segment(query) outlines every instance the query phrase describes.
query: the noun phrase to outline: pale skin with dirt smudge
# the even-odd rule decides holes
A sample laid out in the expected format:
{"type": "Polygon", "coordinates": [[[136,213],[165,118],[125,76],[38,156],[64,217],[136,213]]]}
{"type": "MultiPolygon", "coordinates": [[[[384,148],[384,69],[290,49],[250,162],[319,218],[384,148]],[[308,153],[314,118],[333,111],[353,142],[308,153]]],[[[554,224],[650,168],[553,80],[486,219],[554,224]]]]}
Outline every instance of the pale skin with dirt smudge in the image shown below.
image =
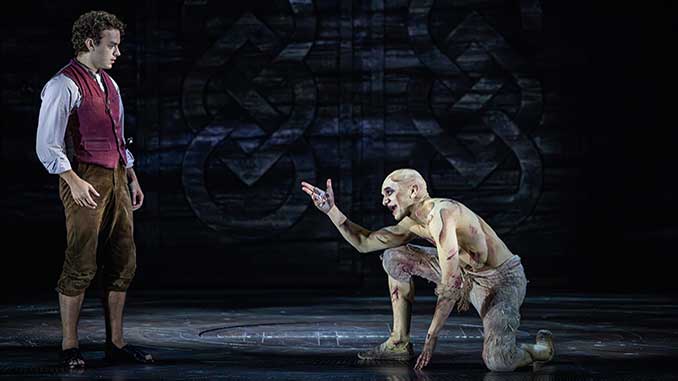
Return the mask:
{"type": "MultiPolygon", "coordinates": [[[[383,205],[390,210],[398,224],[371,231],[348,220],[335,205],[331,179],[326,182],[326,191],[302,181],[302,190],[310,196],[317,208],[328,215],[343,237],[360,253],[365,253],[398,247],[418,237],[424,238],[436,245],[441,271],[442,287],[461,288],[460,266],[478,271],[496,268],[513,256],[506,246],[487,223],[464,205],[454,200],[442,198],[431,198],[427,192],[425,180],[414,170],[398,170],[390,174],[382,184],[383,205]]],[[[389,278],[389,285],[394,312],[393,332],[389,340],[393,343],[409,339],[409,315],[409,304],[413,299],[413,284],[389,278]]],[[[439,296],[423,350],[414,367],[420,370],[429,363],[436,345],[438,335],[455,303],[439,296]]]]}

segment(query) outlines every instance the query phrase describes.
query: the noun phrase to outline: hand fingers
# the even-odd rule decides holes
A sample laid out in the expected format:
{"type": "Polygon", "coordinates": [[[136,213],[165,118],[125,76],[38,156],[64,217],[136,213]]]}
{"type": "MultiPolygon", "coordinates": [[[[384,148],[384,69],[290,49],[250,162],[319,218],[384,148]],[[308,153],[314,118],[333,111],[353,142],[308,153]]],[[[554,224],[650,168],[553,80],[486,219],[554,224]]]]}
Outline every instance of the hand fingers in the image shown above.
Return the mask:
{"type": "Polygon", "coordinates": [[[430,355],[428,353],[424,352],[419,357],[415,366],[415,369],[419,369],[419,370],[423,368],[428,364],[430,359],[430,355]]]}
{"type": "Polygon", "coordinates": [[[332,185],[331,179],[327,179],[326,183],[327,191],[328,194],[330,199],[334,197],[332,185]]]}
{"type": "Polygon", "coordinates": [[[307,190],[311,191],[311,192],[322,196],[323,195],[325,194],[325,191],[311,184],[301,181],[302,189],[303,190],[307,192],[305,193],[312,194],[305,190],[307,190]]]}
{"type": "Polygon", "coordinates": [[[427,353],[424,357],[423,361],[421,365],[421,368],[423,368],[427,366],[430,360],[431,356],[428,354],[427,353]]]}
{"type": "Polygon", "coordinates": [[[310,184],[308,185],[302,185],[302,190],[303,190],[310,195],[311,194],[316,193],[314,194],[319,194],[319,191],[321,192],[319,189],[319,188],[312,186],[310,184]]]}
{"type": "Polygon", "coordinates": [[[304,181],[301,182],[302,187],[306,187],[311,189],[315,188],[315,186],[311,184],[304,181]]]}
{"type": "Polygon", "coordinates": [[[85,200],[83,204],[87,207],[91,209],[95,209],[97,205],[94,202],[94,201],[85,200]]]}
{"type": "Polygon", "coordinates": [[[87,198],[81,197],[83,198],[75,199],[76,204],[81,207],[89,208],[93,209],[94,207],[85,199],[87,198]]]}
{"type": "Polygon", "coordinates": [[[97,204],[96,203],[92,198],[89,193],[87,193],[84,198],[84,204],[89,207],[93,209],[96,208],[97,204]]]}
{"type": "Polygon", "coordinates": [[[134,211],[138,209],[139,207],[139,202],[138,197],[139,199],[139,193],[136,191],[132,191],[131,197],[132,205],[132,210],[134,211]]]}
{"type": "Polygon", "coordinates": [[[420,355],[419,358],[418,358],[414,368],[418,370],[421,369],[422,355],[420,355]]]}
{"type": "Polygon", "coordinates": [[[91,192],[98,197],[100,197],[100,195],[92,185],[90,184],[88,188],[88,192],[91,192]]]}
{"type": "Polygon", "coordinates": [[[306,182],[301,182],[302,187],[302,191],[303,191],[311,197],[313,201],[318,207],[327,203],[329,197],[331,197],[329,193],[306,182]]]}

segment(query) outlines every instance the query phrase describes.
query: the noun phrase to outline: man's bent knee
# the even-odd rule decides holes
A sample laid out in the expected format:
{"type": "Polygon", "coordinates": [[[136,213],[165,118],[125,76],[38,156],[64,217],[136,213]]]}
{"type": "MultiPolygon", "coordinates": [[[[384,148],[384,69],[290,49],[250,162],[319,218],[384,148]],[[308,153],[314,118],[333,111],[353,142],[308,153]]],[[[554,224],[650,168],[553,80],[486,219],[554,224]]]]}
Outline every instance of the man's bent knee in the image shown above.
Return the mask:
{"type": "Polygon", "coordinates": [[[516,370],[517,364],[515,343],[511,342],[510,338],[493,335],[485,339],[482,356],[484,363],[489,370],[497,372],[510,372],[516,370]]]}
{"type": "Polygon", "coordinates": [[[509,372],[515,370],[518,364],[518,354],[515,342],[515,334],[520,323],[520,318],[518,312],[513,306],[507,305],[499,305],[491,309],[485,316],[483,320],[484,332],[485,337],[483,351],[483,360],[488,369],[499,372],[509,372]]]}
{"type": "Polygon", "coordinates": [[[501,360],[497,360],[491,357],[486,359],[484,355],[483,359],[486,366],[490,371],[499,372],[510,372],[515,371],[516,367],[515,363],[507,363],[501,360]]]}
{"type": "Polygon", "coordinates": [[[389,276],[399,281],[408,282],[411,278],[413,267],[412,261],[408,258],[406,246],[399,246],[401,247],[392,248],[385,250],[382,256],[382,264],[384,269],[389,276]]]}

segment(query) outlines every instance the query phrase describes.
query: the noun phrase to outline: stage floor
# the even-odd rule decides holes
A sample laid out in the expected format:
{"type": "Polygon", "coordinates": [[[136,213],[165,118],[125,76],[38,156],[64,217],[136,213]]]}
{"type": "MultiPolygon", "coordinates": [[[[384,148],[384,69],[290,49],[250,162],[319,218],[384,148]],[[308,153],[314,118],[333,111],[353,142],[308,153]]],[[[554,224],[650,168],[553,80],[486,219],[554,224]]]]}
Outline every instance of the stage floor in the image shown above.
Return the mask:
{"type": "MultiPolygon", "coordinates": [[[[154,379],[183,380],[478,380],[678,379],[678,306],[673,298],[642,295],[562,295],[546,297],[528,296],[521,310],[522,318],[518,342],[533,342],[538,328],[550,329],[554,334],[557,352],[555,360],[538,370],[527,368],[511,373],[492,373],[482,363],[482,323],[473,308],[463,314],[453,313],[442,332],[431,364],[423,372],[415,373],[410,362],[364,362],[357,359],[355,352],[377,345],[388,337],[391,321],[389,297],[341,296],[324,296],[320,293],[254,291],[250,292],[182,291],[154,292],[135,290],[129,296],[125,321],[127,341],[145,347],[157,358],[154,365],[110,366],[103,361],[104,324],[100,302],[94,294],[85,300],[79,328],[81,344],[88,368],[81,371],[67,371],[57,366],[60,341],[60,325],[56,294],[28,298],[22,303],[5,303],[0,308],[0,377],[14,379],[103,379],[126,380],[154,379]]],[[[418,296],[414,307],[412,334],[416,353],[420,351],[435,305],[434,296],[418,296]]]]}

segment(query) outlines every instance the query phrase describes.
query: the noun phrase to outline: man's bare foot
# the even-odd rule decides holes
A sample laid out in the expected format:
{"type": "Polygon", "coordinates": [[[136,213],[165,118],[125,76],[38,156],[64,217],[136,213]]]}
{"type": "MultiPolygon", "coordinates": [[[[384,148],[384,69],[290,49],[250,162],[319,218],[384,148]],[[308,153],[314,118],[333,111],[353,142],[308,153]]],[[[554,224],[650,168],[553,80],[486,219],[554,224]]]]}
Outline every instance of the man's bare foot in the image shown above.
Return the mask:
{"type": "Polygon", "coordinates": [[[552,360],[555,354],[555,348],[551,331],[547,330],[539,330],[536,336],[536,343],[533,345],[521,345],[521,348],[529,353],[533,360],[533,367],[537,368],[546,363],[552,360]]]}
{"type": "Polygon", "coordinates": [[[362,360],[409,360],[415,357],[412,344],[408,341],[396,341],[390,338],[383,343],[369,350],[358,353],[358,358],[362,360]]]}

